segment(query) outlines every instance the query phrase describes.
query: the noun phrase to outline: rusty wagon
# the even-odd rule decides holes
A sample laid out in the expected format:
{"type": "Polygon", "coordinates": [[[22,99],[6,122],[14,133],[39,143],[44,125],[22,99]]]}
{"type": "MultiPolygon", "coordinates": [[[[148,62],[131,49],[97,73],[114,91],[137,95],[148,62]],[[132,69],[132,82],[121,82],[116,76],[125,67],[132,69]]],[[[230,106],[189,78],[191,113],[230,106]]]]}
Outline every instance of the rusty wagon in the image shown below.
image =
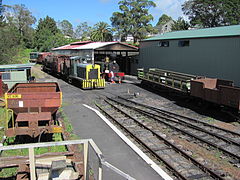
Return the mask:
{"type": "Polygon", "coordinates": [[[17,83],[5,94],[6,110],[7,114],[6,119],[6,129],[5,133],[7,137],[13,137],[17,135],[27,135],[34,138],[39,136],[39,135],[47,133],[47,134],[58,133],[62,132],[62,128],[59,125],[56,119],[56,113],[61,105],[62,103],[62,93],[57,82],[42,82],[40,83],[17,83]]]}
{"type": "Polygon", "coordinates": [[[240,112],[240,87],[235,87],[233,81],[225,80],[214,78],[208,78],[201,76],[187,74],[176,72],[155,68],[151,68],[148,70],[138,69],[138,79],[142,80],[143,83],[152,85],[151,87],[157,86],[161,86],[184,93],[193,97],[222,106],[230,108],[236,111],[240,112]]]}

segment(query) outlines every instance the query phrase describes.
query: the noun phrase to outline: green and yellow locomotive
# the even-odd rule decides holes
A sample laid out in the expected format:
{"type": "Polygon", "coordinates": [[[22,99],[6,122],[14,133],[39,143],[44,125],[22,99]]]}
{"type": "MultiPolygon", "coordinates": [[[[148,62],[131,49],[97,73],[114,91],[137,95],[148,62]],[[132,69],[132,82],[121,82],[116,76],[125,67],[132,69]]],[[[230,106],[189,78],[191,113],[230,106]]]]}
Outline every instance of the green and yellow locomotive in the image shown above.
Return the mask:
{"type": "Polygon", "coordinates": [[[100,65],[94,64],[90,64],[81,59],[81,57],[77,56],[70,58],[70,72],[68,78],[68,79],[71,84],[72,80],[79,81],[82,89],[87,89],[104,88],[105,86],[105,80],[100,77],[100,65]]]}
{"type": "Polygon", "coordinates": [[[91,61],[88,61],[84,58],[80,56],[74,56],[74,57],[62,55],[57,55],[53,56],[53,55],[47,57],[44,62],[43,67],[44,70],[54,75],[57,75],[65,79],[70,83],[76,82],[82,89],[95,89],[104,88],[105,86],[105,81],[100,75],[100,66],[95,64],[89,63],[91,61]]]}

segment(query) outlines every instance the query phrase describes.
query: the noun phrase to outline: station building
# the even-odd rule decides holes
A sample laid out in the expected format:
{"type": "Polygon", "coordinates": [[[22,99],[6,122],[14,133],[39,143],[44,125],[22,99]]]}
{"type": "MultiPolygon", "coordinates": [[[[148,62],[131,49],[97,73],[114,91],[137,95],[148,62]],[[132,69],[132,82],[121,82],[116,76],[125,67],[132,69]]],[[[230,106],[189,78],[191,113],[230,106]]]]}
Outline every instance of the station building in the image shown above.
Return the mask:
{"type": "Polygon", "coordinates": [[[190,30],[170,32],[147,39],[140,42],[139,59],[138,68],[157,68],[196,75],[198,75],[216,78],[225,79],[234,81],[234,85],[240,86],[240,25],[234,25],[232,26],[228,26],[212,28],[190,30]]]}
{"type": "Polygon", "coordinates": [[[9,89],[16,83],[25,83],[29,82],[29,81],[31,77],[31,68],[36,64],[34,63],[29,63],[25,64],[16,64],[0,65],[0,72],[2,77],[2,81],[6,84],[8,85],[8,89],[9,89]]]}
{"type": "Polygon", "coordinates": [[[81,42],[76,42],[63,46],[55,48],[52,49],[52,52],[56,55],[80,56],[84,58],[89,62],[93,63],[97,61],[104,61],[105,57],[109,57],[111,61],[115,60],[119,65],[120,69],[120,71],[124,72],[129,75],[132,71],[136,71],[137,67],[137,60],[136,60],[139,52],[138,51],[138,47],[116,41],[112,42],[101,42],[83,41],[79,41],[81,42]]]}

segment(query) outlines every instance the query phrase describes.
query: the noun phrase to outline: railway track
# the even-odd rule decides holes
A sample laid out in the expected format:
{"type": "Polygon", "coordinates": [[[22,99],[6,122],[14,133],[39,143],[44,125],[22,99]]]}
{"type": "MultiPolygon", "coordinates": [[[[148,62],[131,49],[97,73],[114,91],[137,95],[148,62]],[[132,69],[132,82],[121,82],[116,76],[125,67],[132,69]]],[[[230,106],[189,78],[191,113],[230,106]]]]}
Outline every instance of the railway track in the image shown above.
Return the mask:
{"type": "Polygon", "coordinates": [[[104,112],[108,116],[133,139],[139,144],[144,151],[151,154],[156,160],[154,161],[163,162],[167,167],[177,178],[182,179],[223,179],[221,176],[222,174],[217,173],[188,155],[185,151],[182,150],[177,146],[165,135],[159,131],[158,126],[157,127],[158,122],[153,123],[142,119],[142,115],[136,114],[136,111],[131,108],[122,106],[113,101],[109,103],[109,98],[107,102],[106,100],[101,101],[101,105],[97,104],[98,108],[104,112]]]}
{"type": "Polygon", "coordinates": [[[230,161],[233,163],[239,163],[240,159],[240,143],[236,141],[237,137],[239,140],[240,136],[238,133],[220,128],[200,121],[165,111],[162,111],[156,108],[141,104],[121,98],[115,99],[109,98],[107,99],[111,101],[126,108],[130,108],[135,111],[155,121],[183,134],[195,139],[212,147],[216,148],[224,153],[227,157],[231,157],[230,161]]]}

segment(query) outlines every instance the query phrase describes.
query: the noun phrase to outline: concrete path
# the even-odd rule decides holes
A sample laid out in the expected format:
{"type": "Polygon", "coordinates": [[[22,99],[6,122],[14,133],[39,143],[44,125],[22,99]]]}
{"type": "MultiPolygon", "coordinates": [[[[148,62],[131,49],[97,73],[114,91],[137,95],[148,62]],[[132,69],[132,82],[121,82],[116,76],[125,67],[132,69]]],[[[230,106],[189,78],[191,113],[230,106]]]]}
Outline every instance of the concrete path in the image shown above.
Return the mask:
{"type": "MultiPolygon", "coordinates": [[[[81,139],[82,138],[92,138],[104,154],[105,159],[110,163],[124,172],[137,179],[138,180],[156,180],[163,179],[144,161],[126,144],[122,141],[116,133],[106,125],[104,121],[100,118],[92,111],[82,105],[83,104],[88,104],[91,106],[94,101],[94,98],[97,98],[96,94],[96,90],[90,91],[84,91],[74,86],[68,84],[61,80],[58,81],[63,92],[63,108],[65,113],[69,119],[73,126],[75,134],[79,135],[81,139]]],[[[103,179],[108,180],[119,180],[124,178],[117,175],[108,169],[104,169],[103,179]]]]}

